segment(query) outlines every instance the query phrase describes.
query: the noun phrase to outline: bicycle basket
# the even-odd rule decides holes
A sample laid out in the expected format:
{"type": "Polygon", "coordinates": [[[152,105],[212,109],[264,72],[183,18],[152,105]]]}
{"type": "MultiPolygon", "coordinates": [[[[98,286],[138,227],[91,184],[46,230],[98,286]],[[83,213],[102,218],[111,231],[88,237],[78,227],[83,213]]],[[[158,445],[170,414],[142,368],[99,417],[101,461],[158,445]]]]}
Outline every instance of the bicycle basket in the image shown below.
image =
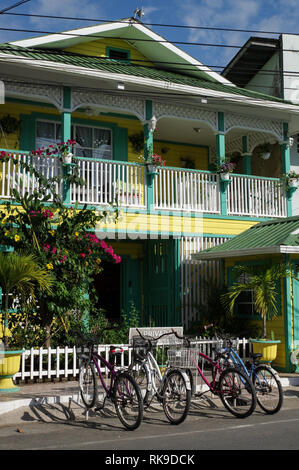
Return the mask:
{"type": "Polygon", "coordinates": [[[171,349],[167,350],[168,362],[171,367],[188,368],[197,368],[198,360],[198,349],[194,348],[190,348],[186,349],[171,349]]]}
{"type": "Polygon", "coordinates": [[[132,345],[133,349],[147,348],[150,344],[150,340],[153,338],[144,338],[140,336],[133,336],[132,339],[132,345]]]}

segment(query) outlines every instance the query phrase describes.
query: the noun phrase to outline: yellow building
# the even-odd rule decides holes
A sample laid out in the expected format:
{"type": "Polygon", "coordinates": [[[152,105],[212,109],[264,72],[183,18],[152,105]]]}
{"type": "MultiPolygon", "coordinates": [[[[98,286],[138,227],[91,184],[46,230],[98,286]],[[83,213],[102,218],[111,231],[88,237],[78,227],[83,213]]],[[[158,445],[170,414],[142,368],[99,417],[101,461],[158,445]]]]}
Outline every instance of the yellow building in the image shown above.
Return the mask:
{"type": "MultiPolygon", "coordinates": [[[[108,267],[97,288],[110,318],[117,318],[121,309],[127,310],[133,301],[145,325],[183,325],[187,329],[197,318],[197,305],[205,299],[199,284],[201,274],[221,280],[220,262],[213,262],[203,269],[202,263],[191,260],[191,253],[222,243],[261,221],[291,216],[291,194],[278,178],[289,171],[289,137],[299,126],[299,107],[279,99],[239,88],[163,38],[136,19],[129,19],[4,44],[0,45],[1,78],[5,89],[5,102],[0,107],[0,149],[27,157],[28,151],[71,138],[77,142],[73,149],[74,159],[86,183],[84,187],[71,184],[63,194],[65,204],[70,206],[77,202],[101,210],[116,202],[122,212],[117,223],[109,222],[99,227],[98,236],[107,238],[122,257],[122,263],[108,267]],[[235,164],[234,172],[225,180],[224,172],[215,171],[214,161],[220,166],[226,158],[235,164]],[[152,173],[149,166],[140,160],[140,154],[148,163],[154,153],[167,162],[152,173]],[[270,150],[270,159],[262,149],[265,143],[270,150]]],[[[0,201],[12,200],[11,189],[20,179],[7,164],[0,163],[0,201]]],[[[53,157],[45,162],[33,158],[32,163],[49,176],[61,172],[59,161],[53,157]]],[[[28,192],[33,191],[32,180],[24,178],[21,183],[28,192]]]]}

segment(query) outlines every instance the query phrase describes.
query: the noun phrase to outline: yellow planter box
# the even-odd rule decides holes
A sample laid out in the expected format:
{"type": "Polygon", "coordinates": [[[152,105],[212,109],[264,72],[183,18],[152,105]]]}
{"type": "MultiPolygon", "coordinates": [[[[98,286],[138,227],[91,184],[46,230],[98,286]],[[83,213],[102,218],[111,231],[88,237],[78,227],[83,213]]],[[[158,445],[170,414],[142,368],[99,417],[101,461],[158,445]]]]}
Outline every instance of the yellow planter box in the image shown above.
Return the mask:
{"type": "Polygon", "coordinates": [[[0,393],[13,392],[18,391],[21,389],[13,384],[13,376],[19,371],[20,367],[20,361],[23,350],[17,350],[13,351],[6,351],[0,352],[0,393]]]}
{"type": "Polygon", "coordinates": [[[277,346],[280,342],[279,340],[275,341],[265,340],[266,341],[260,340],[250,340],[253,346],[253,353],[258,354],[256,353],[263,354],[259,361],[266,362],[271,362],[275,360],[277,355],[277,346]]]}

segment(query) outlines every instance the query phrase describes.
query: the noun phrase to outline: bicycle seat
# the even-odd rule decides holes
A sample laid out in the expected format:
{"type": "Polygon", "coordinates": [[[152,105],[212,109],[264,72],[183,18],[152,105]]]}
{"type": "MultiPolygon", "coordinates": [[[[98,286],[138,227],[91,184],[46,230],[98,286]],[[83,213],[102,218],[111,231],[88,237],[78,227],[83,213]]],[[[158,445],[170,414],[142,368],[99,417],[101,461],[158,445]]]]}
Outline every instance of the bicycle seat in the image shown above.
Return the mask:
{"type": "Polygon", "coordinates": [[[256,359],[261,358],[263,354],[261,353],[251,353],[250,356],[251,358],[256,359]]]}

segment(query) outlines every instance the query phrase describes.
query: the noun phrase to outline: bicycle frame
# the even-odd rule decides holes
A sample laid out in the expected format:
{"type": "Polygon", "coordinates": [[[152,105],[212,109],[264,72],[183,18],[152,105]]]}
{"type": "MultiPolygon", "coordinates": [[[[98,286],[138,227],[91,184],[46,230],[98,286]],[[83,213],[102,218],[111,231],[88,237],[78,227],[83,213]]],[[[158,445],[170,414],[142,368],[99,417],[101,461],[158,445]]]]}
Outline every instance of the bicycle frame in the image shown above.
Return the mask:
{"type": "Polygon", "coordinates": [[[222,370],[218,362],[213,360],[213,359],[203,353],[199,352],[197,352],[197,356],[206,360],[212,365],[212,378],[213,378],[211,382],[207,379],[197,362],[197,369],[201,377],[205,383],[209,388],[211,392],[215,393],[217,392],[218,394],[218,390],[216,390],[217,375],[219,374],[220,377],[222,370]]]}
{"type": "Polygon", "coordinates": [[[92,351],[90,355],[90,359],[92,360],[95,365],[96,368],[107,398],[111,398],[114,382],[117,375],[117,371],[115,371],[114,365],[112,365],[104,358],[94,351],[92,351]],[[98,359],[100,361],[101,365],[103,364],[104,366],[108,368],[111,373],[111,378],[110,385],[108,388],[107,386],[104,378],[98,363],[98,359]]]}

